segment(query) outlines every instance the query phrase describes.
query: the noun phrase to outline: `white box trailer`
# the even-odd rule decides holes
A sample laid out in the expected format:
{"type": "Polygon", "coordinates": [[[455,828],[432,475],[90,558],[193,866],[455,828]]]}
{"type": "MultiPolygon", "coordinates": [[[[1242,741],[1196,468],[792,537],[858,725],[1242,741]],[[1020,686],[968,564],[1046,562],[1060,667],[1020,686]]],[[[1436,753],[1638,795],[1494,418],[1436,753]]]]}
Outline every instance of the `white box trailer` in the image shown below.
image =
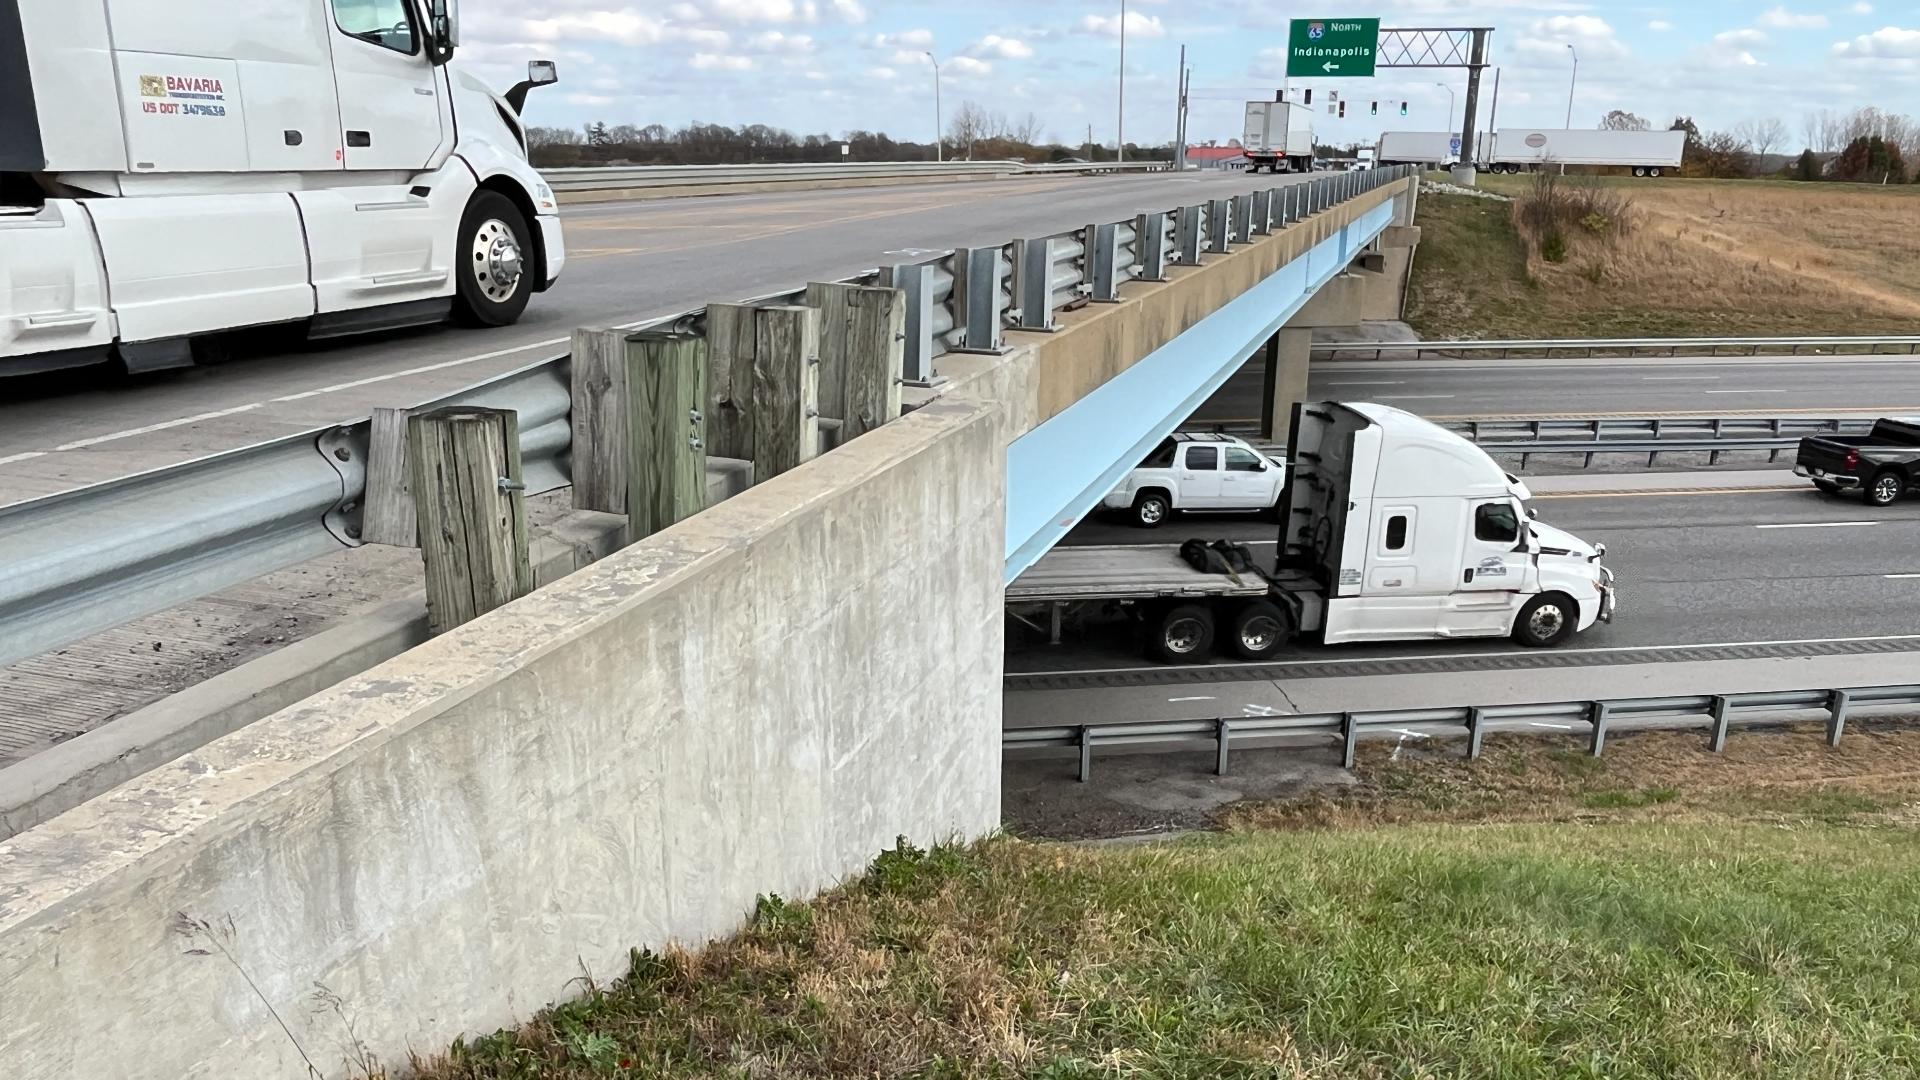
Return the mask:
{"type": "Polygon", "coordinates": [[[529,79],[502,96],[450,63],[459,43],[457,0],[173,0],[0,0],[0,309],[0,376],[117,360],[134,372],[189,365],[195,336],[244,326],[302,322],[314,337],[455,319],[478,325],[506,325],[558,276],[566,260],[556,199],[529,162],[519,109],[529,88],[555,79],[551,63],[529,64],[529,79]]]}
{"type": "Polygon", "coordinates": [[[1438,168],[1456,162],[1460,156],[1453,148],[1457,134],[1445,132],[1424,132],[1401,131],[1383,133],[1378,144],[1378,162],[1383,166],[1407,164],[1438,168]]]}
{"type": "Polygon", "coordinates": [[[1533,170],[1543,165],[1616,166],[1630,168],[1634,176],[1657,177],[1680,168],[1684,154],[1686,134],[1682,131],[1621,131],[1586,129],[1502,129],[1480,140],[1480,167],[1499,174],[1533,170]]]}
{"type": "Polygon", "coordinates": [[[1292,171],[1306,172],[1312,169],[1314,137],[1311,126],[1311,109],[1284,102],[1251,101],[1246,103],[1242,145],[1251,171],[1256,172],[1263,166],[1275,173],[1292,171]]]}
{"type": "Polygon", "coordinates": [[[1070,613],[1122,612],[1140,625],[1150,657],[1180,664],[1205,660],[1217,643],[1240,660],[1259,661],[1276,655],[1294,635],[1319,634],[1325,643],[1510,636],[1526,646],[1553,646],[1615,613],[1614,575],[1600,563],[1606,549],[1534,520],[1525,505],[1525,489],[1484,451],[1463,437],[1402,410],[1376,404],[1321,402],[1296,407],[1288,453],[1291,463],[1274,570],[1219,573],[1198,570],[1183,559],[1178,545],[1056,547],[1006,587],[1008,617],[1057,639],[1070,613]]]}

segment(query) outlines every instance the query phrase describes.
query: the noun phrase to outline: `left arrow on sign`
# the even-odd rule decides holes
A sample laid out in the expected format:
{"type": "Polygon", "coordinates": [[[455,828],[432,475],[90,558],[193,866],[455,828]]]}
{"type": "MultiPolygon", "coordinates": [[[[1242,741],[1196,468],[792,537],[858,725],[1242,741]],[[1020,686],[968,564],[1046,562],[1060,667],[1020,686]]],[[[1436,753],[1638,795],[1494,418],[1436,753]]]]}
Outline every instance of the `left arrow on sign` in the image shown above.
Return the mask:
{"type": "Polygon", "coordinates": [[[1323,65],[1323,71],[1330,73],[1339,69],[1339,65],[1329,61],[1323,65]]]}

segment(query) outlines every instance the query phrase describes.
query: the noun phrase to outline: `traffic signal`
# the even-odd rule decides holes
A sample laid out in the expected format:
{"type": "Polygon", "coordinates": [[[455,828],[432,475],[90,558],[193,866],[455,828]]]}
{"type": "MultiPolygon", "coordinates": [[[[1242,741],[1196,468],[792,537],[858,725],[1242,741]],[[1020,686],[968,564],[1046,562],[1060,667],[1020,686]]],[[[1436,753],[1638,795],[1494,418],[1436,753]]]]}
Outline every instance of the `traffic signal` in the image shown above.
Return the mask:
{"type": "Polygon", "coordinates": [[[1346,102],[1339,102],[1338,118],[1344,119],[1346,112],[1346,102]]]}
{"type": "Polygon", "coordinates": [[[1310,88],[1306,88],[1304,92],[1304,99],[1303,104],[1311,106],[1313,102],[1313,90],[1310,88]]]}
{"type": "Polygon", "coordinates": [[[1404,117],[1408,115],[1408,103],[1405,101],[1401,101],[1399,110],[1400,115],[1404,117]]]}
{"type": "Polygon", "coordinates": [[[1378,116],[1378,101],[1370,102],[1370,116],[1378,116]]]}

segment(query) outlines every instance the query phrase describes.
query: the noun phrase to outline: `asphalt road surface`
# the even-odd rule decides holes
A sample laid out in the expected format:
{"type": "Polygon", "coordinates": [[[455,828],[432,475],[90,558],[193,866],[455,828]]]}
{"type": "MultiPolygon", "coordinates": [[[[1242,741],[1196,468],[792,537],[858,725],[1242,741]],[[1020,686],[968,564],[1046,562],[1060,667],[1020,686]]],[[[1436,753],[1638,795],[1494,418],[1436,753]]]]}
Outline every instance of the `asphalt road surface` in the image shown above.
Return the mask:
{"type": "MultiPolygon", "coordinates": [[[[1435,418],[1493,417],[1698,415],[1873,412],[1920,415],[1920,357],[1891,356],[1872,358],[1727,358],[1714,360],[1657,358],[1577,360],[1509,359],[1505,360],[1325,361],[1313,364],[1308,390],[1314,399],[1374,401],[1435,418]]],[[[1237,372],[1195,415],[1194,422],[1242,426],[1258,421],[1263,390],[1262,362],[1256,359],[1237,372]]]]}
{"type": "Polygon", "coordinates": [[[239,354],[230,362],[144,379],[115,378],[100,370],[0,382],[0,505],[366,415],[372,407],[410,405],[554,355],[577,326],[618,326],[723,300],[737,300],[849,275],[888,262],[968,244],[996,244],[1274,185],[1294,178],[1201,171],[1176,175],[1080,177],[709,197],[576,206],[564,211],[570,263],[553,290],[535,297],[518,326],[487,331],[432,328],[311,345],[274,334],[243,335],[229,343],[239,354]]]}
{"type": "MultiPolygon", "coordinates": [[[[1912,648],[1920,636],[1920,506],[1910,502],[1883,509],[1819,494],[1809,486],[1805,490],[1707,491],[1644,496],[1537,496],[1533,504],[1541,519],[1609,547],[1605,561],[1618,575],[1621,611],[1613,623],[1586,631],[1559,649],[1523,653],[1526,664],[1551,666],[1589,662],[1598,657],[1637,658],[1636,649],[1653,653],[1652,659],[1716,655],[1734,645],[1746,654],[1814,654],[1900,641],[1912,648]]],[[[1256,554],[1274,551],[1277,525],[1254,518],[1185,517],[1155,531],[1106,520],[1088,522],[1068,537],[1068,544],[1157,543],[1223,536],[1255,545],[1256,554]]],[[[1009,647],[1008,673],[1152,669],[1117,629],[1055,647],[1033,642],[1009,647]]],[[[1277,659],[1301,664],[1381,661],[1381,670],[1398,670],[1385,662],[1407,657],[1512,658],[1518,647],[1505,640],[1327,647],[1302,642],[1277,659]]]]}

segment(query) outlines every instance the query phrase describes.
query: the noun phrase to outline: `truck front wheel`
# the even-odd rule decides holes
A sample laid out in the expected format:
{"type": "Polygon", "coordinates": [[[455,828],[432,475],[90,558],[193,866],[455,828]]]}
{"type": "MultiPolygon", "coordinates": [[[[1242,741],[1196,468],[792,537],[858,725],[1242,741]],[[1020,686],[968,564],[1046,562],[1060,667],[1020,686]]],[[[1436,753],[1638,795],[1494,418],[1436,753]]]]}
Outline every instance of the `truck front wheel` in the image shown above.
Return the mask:
{"type": "Polygon", "coordinates": [[[1241,607],[1232,620],[1230,646],[1236,655],[1247,661],[1262,661],[1272,658],[1287,644],[1290,636],[1290,623],[1284,612],[1270,601],[1256,600],[1241,607]]]}
{"type": "Polygon", "coordinates": [[[1157,491],[1146,491],[1138,494],[1134,501],[1132,513],[1135,525],[1142,528],[1155,528],[1164,523],[1170,515],[1171,509],[1168,498],[1164,493],[1157,491]]]}
{"type": "Polygon", "coordinates": [[[1525,605],[1516,620],[1513,635],[1515,641],[1524,646],[1538,648],[1556,646],[1568,639],[1578,627],[1578,612],[1572,600],[1562,594],[1547,594],[1534,598],[1525,605]]]}
{"type": "Polygon", "coordinates": [[[456,292],[453,318],[467,326],[501,327],[516,322],[528,304],[534,284],[528,271],[534,266],[529,225],[518,208],[507,197],[495,191],[485,190],[476,193],[462,216],[455,253],[456,292]]]}
{"type": "Polygon", "coordinates": [[[1865,501],[1870,505],[1878,507],[1890,506],[1899,500],[1904,492],[1905,482],[1899,474],[1892,470],[1885,470],[1874,475],[1868,482],[1864,490],[1865,501]]]}
{"type": "Polygon", "coordinates": [[[1211,609],[1203,605],[1181,604],[1167,607],[1152,624],[1152,635],[1148,642],[1149,657],[1164,663],[1189,663],[1206,659],[1211,652],[1216,632],[1215,618],[1211,609]]]}

